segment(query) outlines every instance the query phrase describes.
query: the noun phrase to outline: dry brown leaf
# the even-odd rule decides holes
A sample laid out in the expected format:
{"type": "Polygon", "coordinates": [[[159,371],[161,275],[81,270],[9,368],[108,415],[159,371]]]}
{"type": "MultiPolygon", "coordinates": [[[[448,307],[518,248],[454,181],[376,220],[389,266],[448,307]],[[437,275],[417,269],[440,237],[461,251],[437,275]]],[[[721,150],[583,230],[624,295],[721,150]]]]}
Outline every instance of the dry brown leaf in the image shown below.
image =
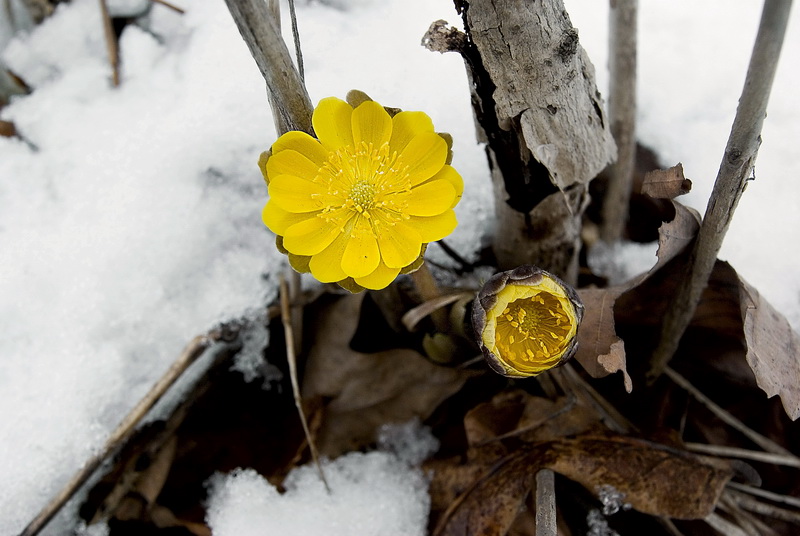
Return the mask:
{"type": "Polygon", "coordinates": [[[626,392],[632,392],[632,381],[626,370],[626,358],[623,341],[616,335],[614,315],[614,305],[618,297],[627,290],[626,285],[602,289],[594,288],[579,289],[578,293],[584,304],[586,312],[578,330],[578,347],[574,357],[593,378],[601,378],[618,371],[622,371],[626,392]]]}
{"type": "Polygon", "coordinates": [[[647,272],[621,285],[602,289],[592,288],[579,289],[578,293],[585,306],[585,314],[578,331],[578,347],[575,358],[593,378],[601,378],[616,372],[622,372],[626,392],[632,392],[632,381],[627,371],[624,341],[617,336],[615,325],[614,308],[619,297],[637,287],[660,270],[683,251],[692,241],[700,227],[700,215],[693,209],[674,201],[675,217],[669,222],[663,223],[659,230],[659,244],[656,264],[647,272]]]}
{"type": "Polygon", "coordinates": [[[721,493],[732,474],[730,470],[710,465],[693,455],[657,444],[624,436],[610,436],[587,436],[553,442],[549,445],[548,466],[553,470],[581,484],[588,489],[595,492],[601,485],[609,485],[625,495],[625,501],[640,512],[677,519],[702,519],[712,512],[721,493]]]}
{"type": "Polygon", "coordinates": [[[432,536],[505,536],[518,514],[534,482],[536,471],[536,467],[530,451],[521,450],[503,458],[475,481],[469,489],[455,500],[440,518],[432,536]]]}
{"type": "Polygon", "coordinates": [[[461,389],[464,383],[473,373],[435,365],[413,350],[404,348],[372,353],[362,353],[350,349],[350,342],[356,330],[363,295],[352,295],[341,298],[326,308],[312,324],[315,328],[315,338],[309,352],[303,388],[303,398],[321,397],[332,399],[325,410],[317,444],[321,455],[333,457],[348,451],[357,449],[374,441],[376,429],[383,424],[405,422],[414,417],[427,418],[440,403],[461,389]]]}
{"type": "Polygon", "coordinates": [[[641,189],[641,193],[657,199],[673,199],[678,196],[686,194],[691,190],[692,184],[690,180],[685,178],[682,164],[678,163],[677,165],[665,170],[654,170],[645,174],[641,189]]]}
{"type": "Polygon", "coordinates": [[[793,421],[800,416],[800,361],[797,356],[800,351],[800,337],[791,327],[785,317],[764,299],[757,290],[740,278],[739,296],[747,348],[746,359],[756,378],[757,385],[770,397],[779,395],[785,411],[793,421]]]}

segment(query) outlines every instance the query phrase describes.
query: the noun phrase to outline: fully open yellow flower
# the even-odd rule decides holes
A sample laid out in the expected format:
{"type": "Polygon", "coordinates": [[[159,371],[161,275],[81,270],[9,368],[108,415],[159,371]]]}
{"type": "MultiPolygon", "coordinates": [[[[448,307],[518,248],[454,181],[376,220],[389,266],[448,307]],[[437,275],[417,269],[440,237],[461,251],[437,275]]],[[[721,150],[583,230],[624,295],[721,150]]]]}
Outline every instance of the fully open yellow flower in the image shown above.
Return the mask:
{"type": "Polygon", "coordinates": [[[378,103],[367,99],[355,106],[333,97],[322,100],[314,111],[312,121],[318,140],[301,131],[291,131],[278,138],[268,154],[262,155],[260,166],[268,184],[270,198],[263,211],[263,222],[279,237],[278,244],[288,253],[292,266],[300,272],[309,272],[321,282],[336,282],[351,290],[385,288],[401,271],[408,272],[419,267],[425,244],[441,239],[453,231],[457,223],[454,211],[463,191],[463,180],[450,164],[450,152],[447,137],[436,133],[429,117],[421,112],[399,112],[392,115],[378,103]]]}
{"type": "Polygon", "coordinates": [[[557,278],[542,270],[531,266],[523,266],[514,270],[498,274],[489,279],[474,302],[473,311],[473,324],[479,344],[492,368],[504,375],[514,377],[524,377],[533,376],[563,363],[573,355],[577,347],[577,329],[583,314],[583,307],[575,291],[557,278]]]}

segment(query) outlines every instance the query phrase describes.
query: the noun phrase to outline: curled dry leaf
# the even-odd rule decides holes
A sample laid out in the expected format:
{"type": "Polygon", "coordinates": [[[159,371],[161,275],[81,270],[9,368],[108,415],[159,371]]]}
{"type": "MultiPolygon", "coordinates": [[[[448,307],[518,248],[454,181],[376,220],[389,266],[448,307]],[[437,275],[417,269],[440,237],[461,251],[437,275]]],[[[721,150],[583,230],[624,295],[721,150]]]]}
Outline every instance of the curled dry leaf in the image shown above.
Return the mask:
{"type": "Polygon", "coordinates": [[[614,307],[619,297],[640,285],[683,251],[691,242],[699,229],[701,216],[695,210],[673,201],[676,216],[669,222],[665,222],[659,229],[659,245],[657,253],[658,260],[651,270],[621,285],[602,289],[592,288],[581,289],[577,292],[585,304],[585,315],[577,333],[578,347],[575,358],[592,377],[600,378],[616,372],[622,372],[625,388],[630,393],[632,389],[632,382],[626,368],[626,357],[624,343],[616,334],[614,314],[614,307]]]}
{"type": "Polygon", "coordinates": [[[691,190],[692,185],[691,181],[684,176],[682,164],[678,163],[677,165],[665,170],[654,170],[645,174],[641,189],[641,193],[654,198],[665,199],[673,199],[678,196],[686,194],[691,190]]]}
{"type": "Polygon", "coordinates": [[[414,350],[402,348],[372,353],[364,353],[351,350],[350,344],[357,327],[363,294],[342,297],[324,309],[313,322],[315,329],[315,338],[310,348],[303,385],[303,397],[308,400],[317,397],[331,400],[325,409],[317,442],[320,454],[332,457],[374,442],[376,429],[383,424],[405,422],[414,417],[427,418],[440,403],[461,389],[465,381],[475,373],[435,365],[414,350]]]}
{"type": "Polygon", "coordinates": [[[757,290],[740,278],[739,294],[741,311],[747,345],[746,359],[755,376],[758,386],[770,397],[779,395],[786,412],[792,420],[796,420],[800,415],[800,362],[797,357],[800,350],[800,337],[791,327],[785,317],[781,314],[760,295],[757,290]]]}
{"type": "Polygon", "coordinates": [[[624,436],[610,435],[585,435],[525,446],[500,459],[483,474],[460,496],[456,499],[439,520],[434,536],[504,535],[513,522],[534,482],[536,473],[543,468],[549,468],[581,484],[594,493],[602,486],[612,486],[624,495],[624,500],[639,512],[679,519],[702,519],[712,512],[732,472],[722,463],[712,465],[703,458],[657,444],[624,436]]]}

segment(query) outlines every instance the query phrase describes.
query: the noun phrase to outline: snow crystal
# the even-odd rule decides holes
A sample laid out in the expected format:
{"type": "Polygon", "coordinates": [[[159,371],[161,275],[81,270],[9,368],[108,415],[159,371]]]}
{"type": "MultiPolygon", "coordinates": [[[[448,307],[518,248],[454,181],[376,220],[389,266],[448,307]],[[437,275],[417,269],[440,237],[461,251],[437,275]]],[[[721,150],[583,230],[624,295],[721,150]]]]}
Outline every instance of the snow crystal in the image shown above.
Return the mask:
{"type": "Polygon", "coordinates": [[[252,470],[240,469],[226,476],[218,476],[212,481],[207,520],[215,536],[324,535],[331,536],[380,536],[388,534],[425,535],[430,501],[427,492],[427,482],[420,470],[410,467],[396,456],[385,452],[351,453],[323,464],[325,475],[331,489],[329,494],[320,479],[315,466],[309,465],[294,469],[284,481],[285,493],[281,494],[272,484],[252,470]]]}

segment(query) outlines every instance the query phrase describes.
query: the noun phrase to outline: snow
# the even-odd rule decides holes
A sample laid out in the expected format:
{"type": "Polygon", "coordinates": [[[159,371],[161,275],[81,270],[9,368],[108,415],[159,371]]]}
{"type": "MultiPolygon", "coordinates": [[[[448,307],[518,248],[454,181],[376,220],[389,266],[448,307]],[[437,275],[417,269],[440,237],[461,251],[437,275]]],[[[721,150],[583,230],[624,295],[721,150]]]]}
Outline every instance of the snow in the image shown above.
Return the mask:
{"type": "MultiPolygon", "coordinates": [[[[275,138],[261,77],[222,2],[210,0],[179,1],[185,16],[155,4],[147,18],[147,30],[130,25],[121,37],[122,85],[112,89],[96,0],[72,0],[29,35],[21,35],[5,49],[4,62],[36,89],[31,95],[14,99],[0,116],[15,123],[24,140],[0,138],[0,454],[0,534],[17,534],[101,444],[118,422],[178,355],[183,345],[218,322],[244,316],[256,319],[274,293],[275,275],[285,266],[259,216],[267,193],[254,161],[275,138]]],[[[383,104],[428,112],[438,129],[454,134],[455,165],[467,183],[464,198],[457,211],[461,225],[447,242],[464,256],[473,259],[493,212],[484,151],[476,144],[464,66],[458,55],[430,53],[418,44],[429,23],[440,18],[459,24],[450,0],[340,0],[297,4],[311,101],[359,88],[383,104]]],[[[760,1],[640,2],[639,138],[660,153],[666,166],[681,161],[695,189],[685,200],[703,212],[730,129],[759,18],[760,1]]],[[[800,137],[800,110],[795,101],[800,34],[793,14],[774,88],[754,180],[742,199],[721,254],[800,328],[800,279],[795,276],[798,209],[800,164],[794,145],[800,137]]],[[[427,507],[424,480],[413,464],[385,451],[337,458],[327,464],[337,492],[331,497],[322,494],[312,469],[297,469],[288,494],[278,498],[265,481],[245,468],[217,484],[211,521],[217,534],[234,533],[253,516],[268,517],[243,498],[249,492],[274,502],[274,515],[289,521],[308,518],[307,532],[329,512],[328,524],[352,520],[340,506],[359,500],[371,509],[402,502],[392,525],[367,527],[354,533],[420,533],[427,507]]],[[[572,19],[606,89],[607,2],[566,0],[572,19]]],[[[74,522],[75,504],[48,529],[47,534],[67,533],[74,522]]],[[[253,381],[259,367],[254,352],[236,366],[253,381]]],[[[250,335],[254,348],[266,343],[265,332],[250,335]]],[[[445,259],[438,246],[430,246],[430,255],[445,259]]]]}
{"type": "Polygon", "coordinates": [[[413,422],[387,427],[381,434],[385,451],[349,453],[334,460],[323,462],[323,470],[331,491],[327,492],[313,464],[300,467],[290,472],[283,484],[286,491],[282,494],[263,477],[250,469],[239,469],[228,475],[219,475],[211,481],[207,520],[215,536],[269,536],[273,535],[312,536],[323,534],[330,536],[379,536],[391,534],[414,536],[425,535],[430,501],[427,492],[428,481],[422,471],[414,467],[438,448],[438,443],[427,429],[413,422]]]}

